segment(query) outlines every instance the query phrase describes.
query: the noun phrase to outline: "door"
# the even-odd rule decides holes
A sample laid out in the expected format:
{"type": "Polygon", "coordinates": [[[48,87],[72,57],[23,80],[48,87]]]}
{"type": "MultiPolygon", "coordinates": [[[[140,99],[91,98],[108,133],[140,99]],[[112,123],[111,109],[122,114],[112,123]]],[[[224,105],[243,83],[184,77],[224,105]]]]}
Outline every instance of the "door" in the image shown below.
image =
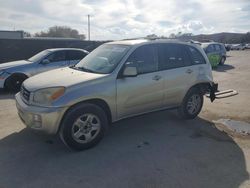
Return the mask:
{"type": "Polygon", "coordinates": [[[67,52],[67,58],[69,62],[69,66],[73,66],[75,65],[84,58],[87,54],[81,51],[75,50],[70,50],[68,51],[67,52]]]}
{"type": "Polygon", "coordinates": [[[69,63],[66,57],[66,52],[64,51],[55,51],[57,52],[53,52],[42,60],[38,65],[37,73],[39,73],[55,69],[59,68],[66,67],[70,64],[69,63]],[[47,63],[44,63],[45,62],[47,63]]]}
{"type": "Polygon", "coordinates": [[[192,86],[195,81],[196,77],[196,71],[192,65],[188,52],[185,45],[175,44],[159,44],[159,58],[160,68],[162,72],[164,83],[164,99],[163,103],[164,107],[175,107],[179,105],[182,101],[182,100],[185,95],[187,90],[192,86]]]}
{"type": "Polygon", "coordinates": [[[136,49],[130,56],[125,63],[133,64],[137,67],[138,75],[135,77],[118,78],[116,82],[117,88],[117,113],[118,119],[130,116],[151,111],[158,109],[162,107],[163,95],[163,81],[161,73],[158,69],[158,65],[157,48],[155,45],[146,45],[136,49]]]}

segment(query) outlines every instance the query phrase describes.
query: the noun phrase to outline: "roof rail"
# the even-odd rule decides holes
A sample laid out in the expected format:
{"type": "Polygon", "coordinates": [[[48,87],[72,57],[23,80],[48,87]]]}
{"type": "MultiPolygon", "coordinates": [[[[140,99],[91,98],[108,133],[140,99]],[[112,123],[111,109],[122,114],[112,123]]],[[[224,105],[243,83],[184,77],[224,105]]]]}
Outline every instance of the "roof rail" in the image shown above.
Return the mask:
{"type": "Polygon", "coordinates": [[[179,39],[175,39],[166,37],[139,37],[135,38],[132,38],[122,39],[123,41],[126,40],[159,40],[163,39],[164,41],[164,39],[173,40],[177,40],[179,39]]]}
{"type": "Polygon", "coordinates": [[[177,41],[190,43],[195,44],[202,44],[198,41],[197,41],[190,39],[173,38],[164,37],[140,37],[136,38],[124,39],[122,40],[144,40],[142,39],[151,41],[156,40],[173,40],[177,41]]]}

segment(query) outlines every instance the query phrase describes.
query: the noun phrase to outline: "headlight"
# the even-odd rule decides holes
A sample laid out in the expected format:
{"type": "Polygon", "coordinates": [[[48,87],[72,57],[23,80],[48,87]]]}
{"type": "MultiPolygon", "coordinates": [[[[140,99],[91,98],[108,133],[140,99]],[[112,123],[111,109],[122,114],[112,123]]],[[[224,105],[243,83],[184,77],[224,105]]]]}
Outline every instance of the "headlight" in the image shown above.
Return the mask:
{"type": "Polygon", "coordinates": [[[63,87],[56,87],[52,88],[48,88],[37,90],[33,95],[33,102],[37,104],[44,105],[51,105],[51,103],[59,98],[64,94],[65,90],[65,88],[63,87]]]}

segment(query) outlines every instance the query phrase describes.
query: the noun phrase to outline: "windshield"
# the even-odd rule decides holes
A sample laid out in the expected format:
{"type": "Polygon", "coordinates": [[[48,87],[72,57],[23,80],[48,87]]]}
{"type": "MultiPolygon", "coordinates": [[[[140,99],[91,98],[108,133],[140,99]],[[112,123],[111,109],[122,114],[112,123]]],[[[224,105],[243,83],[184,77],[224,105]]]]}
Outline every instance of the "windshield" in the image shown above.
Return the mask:
{"type": "Polygon", "coordinates": [[[75,67],[75,68],[90,72],[96,73],[107,74],[112,72],[119,63],[124,56],[128,51],[130,47],[131,46],[126,45],[108,44],[104,44],[96,49],[79,62],[75,67]]]}
{"type": "Polygon", "coordinates": [[[47,56],[50,52],[49,50],[46,50],[42,51],[28,59],[28,61],[35,62],[40,61],[43,57],[47,56]]]}

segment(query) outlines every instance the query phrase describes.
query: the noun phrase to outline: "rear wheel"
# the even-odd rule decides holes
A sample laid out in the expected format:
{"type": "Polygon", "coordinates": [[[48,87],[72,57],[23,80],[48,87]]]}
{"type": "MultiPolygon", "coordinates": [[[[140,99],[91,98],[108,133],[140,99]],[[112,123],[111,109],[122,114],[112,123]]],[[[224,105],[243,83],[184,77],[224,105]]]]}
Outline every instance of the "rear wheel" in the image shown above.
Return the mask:
{"type": "Polygon", "coordinates": [[[108,128],[108,122],[106,114],[100,107],[92,104],[82,104],[75,107],[68,112],[63,119],[61,128],[59,133],[61,139],[66,145],[75,150],[83,150],[88,149],[94,146],[99,143],[99,141],[103,138],[104,134],[108,128]]]}
{"type": "Polygon", "coordinates": [[[224,57],[222,57],[220,63],[218,64],[223,65],[224,65],[226,58],[224,57]]]}
{"type": "Polygon", "coordinates": [[[8,78],[7,79],[5,83],[5,85],[7,89],[8,90],[13,92],[17,92],[20,91],[21,86],[24,80],[26,80],[28,77],[26,75],[20,74],[15,74],[13,75],[12,75],[8,78]]]}
{"type": "Polygon", "coordinates": [[[179,116],[183,119],[194,119],[200,112],[202,108],[203,104],[203,96],[200,90],[196,88],[191,88],[193,89],[190,89],[184,98],[184,99],[181,105],[178,110],[179,116]]]}

